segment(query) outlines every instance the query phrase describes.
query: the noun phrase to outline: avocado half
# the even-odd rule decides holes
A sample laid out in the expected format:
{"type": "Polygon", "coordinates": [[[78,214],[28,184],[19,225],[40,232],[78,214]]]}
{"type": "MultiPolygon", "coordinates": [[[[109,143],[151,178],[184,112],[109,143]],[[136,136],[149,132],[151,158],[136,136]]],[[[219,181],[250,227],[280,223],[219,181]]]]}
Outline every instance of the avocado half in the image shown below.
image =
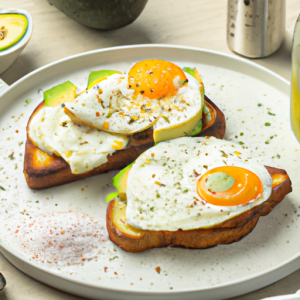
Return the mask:
{"type": "Polygon", "coordinates": [[[136,20],[143,10],[148,0],[47,0],[50,4],[55,6],[59,10],[72,19],[81,24],[90,27],[103,30],[107,30],[119,28],[127,25],[136,20]]]}

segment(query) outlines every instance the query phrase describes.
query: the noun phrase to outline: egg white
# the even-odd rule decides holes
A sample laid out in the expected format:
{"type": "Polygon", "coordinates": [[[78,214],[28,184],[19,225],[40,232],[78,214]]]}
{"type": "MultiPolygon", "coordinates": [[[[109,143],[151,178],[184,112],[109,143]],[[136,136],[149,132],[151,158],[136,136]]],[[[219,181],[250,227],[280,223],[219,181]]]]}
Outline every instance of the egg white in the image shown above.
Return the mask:
{"type": "Polygon", "coordinates": [[[201,137],[197,138],[184,137],[163,142],[154,147],[149,149],[137,159],[129,173],[127,184],[127,205],[126,214],[127,222],[134,227],[146,230],[162,230],[175,231],[179,229],[187,230],[210,227],[221,223],[246,211],[268,199],[271,194],[272,178],[264,166],[257,164],[250,154],[248,150],[237,144],[212,137],[208,139],[201,137]],[[235,166],[247,169],[255,173],[260,179],[263,185],[263,192],[261,197],[242,206],[217,206],[204,202],[199,196],[196,189],[199,177],[211,169],[224,165],[235,166]]]}
{"type": "Polygon", "coordinates": [[[115,152],[117,147],[121,146],[120,150],[126,147],[128,140],[127,136],[114,135],[82,125],[78,125],[72,122],[70,118],[65,114],[61,106],[55,107],[44,107],[34,116],[30,123],[29,132],[29,137],[33,142],[37,146],[42,150],[50,154],[58,154],[66,160],[70,166],[72,173],[77,174],[89,171],[107,162],[107,156],[115,152]]]}
{"type": "Polygon", "coordinates": [[[198,82],[191,76],[187,74],[189,80],[188,85],[180,87],[177,94],[174,96],[161,99],[150,99],[139,94],[134,100],[133,94],[135,89],[127,89],[128,79],[127,75],[117,74],[113,74],[106,79],[98,83],[91,89],[80,95],[71,103],[65,103],[66,108],[78,119],[90,126],[107,132],[130,135],[134,133],[142,131],[154,125],[154,130],[171,127],[175,124],[181,124],[191,119],[201,111],[203,105],[200,94],[198,82]]]}

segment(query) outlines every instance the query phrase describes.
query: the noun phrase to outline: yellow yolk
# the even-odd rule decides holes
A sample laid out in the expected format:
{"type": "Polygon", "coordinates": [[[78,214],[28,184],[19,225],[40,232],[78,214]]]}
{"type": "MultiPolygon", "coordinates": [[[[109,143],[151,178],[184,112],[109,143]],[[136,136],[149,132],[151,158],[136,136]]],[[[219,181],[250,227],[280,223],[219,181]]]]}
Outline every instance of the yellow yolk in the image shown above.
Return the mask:
{"type": "Polygon", "coordinates": [[[128,74],[128,88],[136,90],[134,96],[141,95],[150,99],[158,99],[162,97],[175,95],[179,87],[187,83],[187,78],[181,68],[170,62],[162,60],[156,59],[151,59],[138,62],[131,68],[128,74]]]}
{"type": "Polygon", "coordinates": [[[203,175],[198,181],[197,188],[198,195],[205,201],[211,204],[221,206],[234,206],[246,204],[262,195],[263,189],[263,185],[259,177],[254,173],[241,167],[231,166],[222,166],[210,170],[203,175]]]}

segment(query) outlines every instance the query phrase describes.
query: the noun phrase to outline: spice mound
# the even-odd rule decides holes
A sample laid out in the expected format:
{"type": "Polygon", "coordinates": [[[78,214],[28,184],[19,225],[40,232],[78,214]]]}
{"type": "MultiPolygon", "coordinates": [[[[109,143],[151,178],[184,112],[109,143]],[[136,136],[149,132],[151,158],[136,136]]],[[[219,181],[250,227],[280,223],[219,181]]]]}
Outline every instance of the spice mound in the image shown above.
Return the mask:
{"type": "Polygon", "coordinates": [[[67,212],[57,212],[35,216],[27,216],[22,220],[14,231],[15,237],[14,243],[17,248],[19,248],[26,257],[37,263],[45,264],[49,266],[65,266],[69,265],[82,264],[86,261],[97,259],[103,250],[108,239],[107,233],[105,227],[105,223],[94,219],[86,214],[71,211],[67,212]]]}

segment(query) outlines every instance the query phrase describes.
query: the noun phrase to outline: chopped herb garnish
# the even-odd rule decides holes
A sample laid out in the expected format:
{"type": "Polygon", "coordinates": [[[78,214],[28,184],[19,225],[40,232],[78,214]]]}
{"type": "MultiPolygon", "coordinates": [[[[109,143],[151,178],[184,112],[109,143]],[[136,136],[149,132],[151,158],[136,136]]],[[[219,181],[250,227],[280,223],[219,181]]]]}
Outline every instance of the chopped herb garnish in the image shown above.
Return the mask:
{"type": "Polygon", "coordinates": [[[22,142],[19,142],[18,144],[20,147],[23,143],[23,140],[22,142]]]}
{"type": "Polygon", "coordinates": [[[150,210],[151,211],[153,212],[154,211],[154,207],[151,207],[150,210]]]}
{"type": "Polygon", "coordinates": [[[278,154],[277,153],[277,158],[280,159],[282,157],[278,154]]]}
{"type": "Polygon", "coordinates": [[[229,156],[222,150],[219,151],[222,153],[221,157],[223,157],[227,158],[229,156]]]}
{"type": "Polygon", "coordinates": [[[241,131],[240,136],[243,136],[245,134],[242,132],[241,131]]]}
{"type": "Polygon", "coordinates": [[[224,159],[223,161],[226,166],[227,164],[225,160],[224,159]]]}
{"type": "Polygon", "coordinates": [[[240,145],[244,145],[244,142],[240,141],[239,142],[240,145]]]}
{"type": "Polygon", "coordinates": [[[109,261],[111,261],[117,258],[120,258],[118,256],[114,256],[114,257],[109,259],[109,261]]]}
{"type": "Polygon", "coordinates": [[[170,123],[169,118],[165,116],[162,116],[165,121],[169,123],[170,123]]]}
{"type": "Polygon", "coordinates": [[[4,191],[6,191],[6,189],[4,187],[0,186],[0,189],[4,191]]]}
{"type": "Polygon", "coordinates": [[[261,107],[263,105],[260,103],[258,103],[258,107],[261,107]]]}
{"type": "Polygon", "coordinates": [[[166,161],[165,164],[164,162],[162,166],[166,166],[167,165],[166,161]]]}
{"type": "Polygon", "coordinates": [[[268,122],[267,122],[263,125],[267,126],[271,126],[272,125],[268,122]]]}
{"type": "Polygon", "coordinates": [[[269,141],[265,141],[265,144],[269,144],[269,141]]]}
{"type": "Polygon", "coordinates": [[[26,99],[25,102],[26,104],[30,104],[32,100],[30,99],[26,99]]]}
{"type": "Polygon", "coordinates": [[[268,110],[268,114],[272,116],[276,116],[276,114],[272,113],[269,111],[268,110]]]}
{"type": "Polygon", "coordinates": [[[160,194],[158,192],[156,195],[157,198],[160,198],[160,194]]]}
{"type": "Polygon", "coordinates": [[[189,192],[188,191],[188,189],[186,189],[182,192],[185,193],[189,192]]]}

